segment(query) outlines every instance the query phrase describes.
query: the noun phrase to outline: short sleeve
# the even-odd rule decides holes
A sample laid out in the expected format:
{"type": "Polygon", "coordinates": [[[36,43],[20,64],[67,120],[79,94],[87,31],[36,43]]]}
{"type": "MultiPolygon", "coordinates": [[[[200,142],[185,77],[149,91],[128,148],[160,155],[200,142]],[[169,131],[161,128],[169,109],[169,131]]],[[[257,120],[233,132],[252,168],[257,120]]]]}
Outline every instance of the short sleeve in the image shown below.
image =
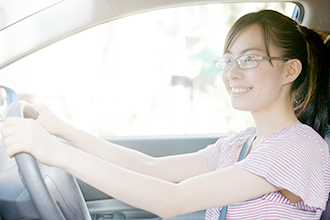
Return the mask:
{"type": "Polygon", "coordinates": [[[203,157],[210,168],[210,169],[214,171],[224,167],[232,164],[232,160],[236,154],[238,147],[244,144],[244,143],[247,139],[252,133],[252,132],[256,129],[251,127],[239,133],[231,135],[228,137],[218,139],[214,144],[210,144],[205,148],[199,151],[202,156],[203,157]]]}
{"type": "Polygon", "coordinates": [[[203,157],[206,162],[212,171],[216,170],[217,166],[221,153],[222,149],[224,145],[223,143],[226,142],[222,139],[218,139],[216,142],[216,143],[208,145],[207,147],[199,151],[199,152],[203,157]]]}
{"type": "Polygon", "coordinates": [[[327,167],[329,163],[329,155],[328,147],[325,141],[311,128],[307,126],[296,128],[287,129],[275,135],[269,137],[248,155],[247,158],[234,165],[262,177],[275,186],[279,188],[285,189],[300,197],[307,206],[318,208],[324,210],[328,196],[329,184],[327,180],[329,177],[329,171],[327,167]]]}

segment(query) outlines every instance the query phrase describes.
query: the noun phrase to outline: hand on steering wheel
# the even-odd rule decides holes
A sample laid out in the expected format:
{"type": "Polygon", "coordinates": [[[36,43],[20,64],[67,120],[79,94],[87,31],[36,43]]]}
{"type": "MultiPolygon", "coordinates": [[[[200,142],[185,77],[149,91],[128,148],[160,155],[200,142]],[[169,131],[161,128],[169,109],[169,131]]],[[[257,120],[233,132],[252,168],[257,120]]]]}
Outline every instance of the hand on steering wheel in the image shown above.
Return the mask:
{"type": "Polygon", "coordinates": [[[58,220],[62,219],[83,219],[90,220],[91,218],[89,213],[83,196],[77,183],[75,178],[71,175],[58,168],[50,167],[36,161],[34,157],[29,154],[30,152],[44,163],[52,165],[52,150],[55,150],[52,145],[57,141],[43,129],[37,123],[31,119],[27,120],[22,118],[31,118],[36,119],[38,114],[33,107],[24,102],[14,102],[8,107],[6,117],[8,118],[2,127],[3,139],[7,147],[7,153],[11,156],[15,154],[15,159],[21,175],[22,181],[30,193],[32,200],[39,214],[42,219],[58,220]],[[19,152],[29,152],[27,153],[18,153],[19,152]]]}

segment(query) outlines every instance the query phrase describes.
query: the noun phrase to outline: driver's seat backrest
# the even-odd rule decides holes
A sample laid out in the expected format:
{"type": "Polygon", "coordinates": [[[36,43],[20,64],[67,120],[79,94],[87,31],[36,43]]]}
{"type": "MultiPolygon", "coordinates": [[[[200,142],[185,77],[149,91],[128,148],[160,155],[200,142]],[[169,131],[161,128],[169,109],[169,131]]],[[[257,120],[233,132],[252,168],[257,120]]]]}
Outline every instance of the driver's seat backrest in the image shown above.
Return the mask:
{"type": "MultiPolygon", "coordinates": [[[[330,195],[329,193],[329,197],[327,202],[326,209],[323,213],[321,217],[321,220],[329,220],[330,218],[330,195]]],[[[325,139],[328,144],[328,145],[330,149],[330,127],[328,124],[328,128],[327,133],[325,137],[325,139]]]]}

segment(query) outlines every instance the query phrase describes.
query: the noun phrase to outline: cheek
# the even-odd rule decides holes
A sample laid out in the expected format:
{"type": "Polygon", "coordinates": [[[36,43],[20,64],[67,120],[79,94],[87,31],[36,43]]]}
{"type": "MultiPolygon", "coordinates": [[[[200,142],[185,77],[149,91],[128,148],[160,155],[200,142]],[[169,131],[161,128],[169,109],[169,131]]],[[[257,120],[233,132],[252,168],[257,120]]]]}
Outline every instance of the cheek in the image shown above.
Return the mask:
{"type": "Polygon", "coordinates": [[[247,73],[249,74],[246,74],[246,77],[249,82],[253,85],[258,86],[259,84],[259,86],[264,84],[269,77],[267,73],[265,72],[260,68],[257,72],[256,69],[253,71],[247,73]]]}
{"type": "Polygon", "coordinates": [[[222,74],[221,73],[223,83],[226,84],[226,78],[227,78],[225,73],[223,71],[222,74]]]}
{"type": "Polygon", "coordinates": [[[281,84],[277,76],[276,78],[275,75],[277,73],[271,72],[273,73],[260,75],[258,77],[254,77],[253,81],[253,85],[256,90],[256,95],[260,101],[261,99],[262,101],[263,102],[271,102],[275,100],[279,97],[281,90],[281,84]]]}
{"type": "Polygon", "coordinates": [[[222,80],[228,92],[229,86],[229,81],[226,73],[224,71],[222,74],[222,80]]]}
{"type": "Polygon", "coordinates": [[[261,68],[257,70],[259,71],[250,72],[252,73],[246,75],[246,78],[248,82],[250,82],[253,87],[261,92],[261,90],[267,92],[265,91],[270,90],[271,91],[276,84],[277,80],[274,74],[276,73],[272,72],[268,71],[270,70],[265,70],[261,68]]]}

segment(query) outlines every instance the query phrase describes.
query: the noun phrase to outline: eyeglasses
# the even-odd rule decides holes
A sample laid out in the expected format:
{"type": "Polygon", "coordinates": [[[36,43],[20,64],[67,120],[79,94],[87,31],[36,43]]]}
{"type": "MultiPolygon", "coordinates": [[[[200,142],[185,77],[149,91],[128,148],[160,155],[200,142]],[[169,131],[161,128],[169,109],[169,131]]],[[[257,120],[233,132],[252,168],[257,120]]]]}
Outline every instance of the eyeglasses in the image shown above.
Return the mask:
{"type": "Polygon", "coordinates": [[[227,71],[233,67],[234,63],[236,63],[239,69],[245,70],[255,68],[259,66],[260,61],[267,59],[268,60],[276,59],[279,60],[288,60],[291,58],[279,57],[267,57],[256,55],[250,54],[246,54],[248,55],[243,55],[235,59],[231,59],[226,57],[219,57],[213,60],[215,67],[219,70],[223,71],[227,71]]]}

